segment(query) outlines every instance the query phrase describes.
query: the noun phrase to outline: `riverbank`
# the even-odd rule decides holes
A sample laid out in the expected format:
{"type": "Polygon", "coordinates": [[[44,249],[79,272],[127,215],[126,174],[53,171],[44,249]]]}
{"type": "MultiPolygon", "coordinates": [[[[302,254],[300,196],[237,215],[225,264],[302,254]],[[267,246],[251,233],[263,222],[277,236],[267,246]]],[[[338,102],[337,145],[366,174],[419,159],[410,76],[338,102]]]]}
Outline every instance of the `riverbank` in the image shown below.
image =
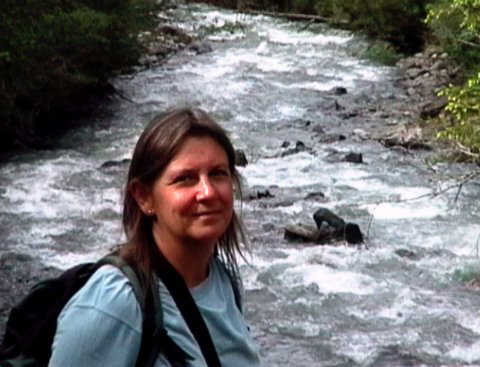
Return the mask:
{"type": "Polygon", "coordinates": [[[403,58],[396,64],[398,77],[395,85],[402,90],[404,95],[402,99],[386,99],[373,111],[373,116],[383,118],[387,124],[378,126],[371,133],[371,137],[380,141],[388,146],[401,146],[407,149],[420,149],[441,150],[445,153],[452,148],[448,144],[439,141],[436,137],[438,125],[432,121],[443,114],[447,101],[446,97],[437,95],[439,91],[450,85],[457,85],[464,81],[460,68],[440,47],[430,46],[424,50],[412,56],[403,58]]]}

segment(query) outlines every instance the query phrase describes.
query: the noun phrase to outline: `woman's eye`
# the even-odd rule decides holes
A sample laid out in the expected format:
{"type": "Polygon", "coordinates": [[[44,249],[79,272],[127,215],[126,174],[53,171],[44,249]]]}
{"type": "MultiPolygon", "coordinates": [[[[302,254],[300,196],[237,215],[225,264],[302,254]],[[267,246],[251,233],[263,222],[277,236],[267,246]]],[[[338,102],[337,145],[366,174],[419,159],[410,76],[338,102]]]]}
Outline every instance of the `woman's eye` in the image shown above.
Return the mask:
{"type": "Polygon", "coordinates": [[[186,174],[188,175],[183,175],[179,176],[174,179],[174,183],[181,183],[190,182],[195,179],[193,175],[186,174]]]}
{"type": "Polygon", "coordinates": [[[212,172],[212,176],[221,177],[225,177],[230,176],[229,171],[221,169],[222,170],[216,170],[212,172]]]}

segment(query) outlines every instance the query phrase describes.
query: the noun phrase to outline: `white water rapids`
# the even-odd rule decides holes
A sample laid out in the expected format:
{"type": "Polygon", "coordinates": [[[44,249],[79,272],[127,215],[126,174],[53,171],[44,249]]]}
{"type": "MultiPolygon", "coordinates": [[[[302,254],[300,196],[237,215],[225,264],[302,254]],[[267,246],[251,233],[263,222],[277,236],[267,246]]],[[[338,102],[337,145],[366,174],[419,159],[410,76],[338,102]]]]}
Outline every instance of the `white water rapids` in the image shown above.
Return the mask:
{"type": "Polygon", "coordinates": [[[235,23],[244,25],[208,37],[214,51],[199,55],[186,51],[171,57],[166,63],[113,81],[133,103],[119,98],[88,124],[65,136],[56,150],[22,154],[0,165],[0,214],[2,251],[13,250],[39,257],[46,264],[63,268],[79,262],[94,259],[122,238],[120,224],[122,187],[127,165],[119,163],[131,154],[133,146],[144,125],[156,113],[174,105],[189,103],[209,111],[231,134],[237,148],[245,152],[250,164],[240,169],[249,192],[266,189],[275,197],[244,201],[241,209],[251,238],[252,255],[242,267],[247,293],[247,315],[266,366],[449,366],[480,365],[480,292],[465,287],[455,275],[479,267],[480,227],[478,201],[480,185],[472,181],[457,189],[442,191],[456,182],[446,176],[457,177],[471,167],[426,162],[427,154],[388,149],[377,142],[360,140],[352,131],[362,127],[362,119],[343,120],[324,107],[343,97],[331,95],[332,88],[342,86],[360,103],[375,105],[377,98],[404,98],[394,85],[396,69],[378,66],[356,57],[352,51],[365,44],[359,37],[323,26],[294,23],[262,16],[248,16],[201,5],[190,5],[171,10],[165,17],[180,19],[180,25],[188,31],[198,31],[204,25],[226,30],[225,24],[235,23]],[[367,239],[361,248],[335,243],[324,245],[290,243],[282,237],[285,226],[294,223],[314,224],[312,214],[319,207],[327,207],[345,219],[359,224],[367,239]],[[364,165],[328,160],[332,153],[341,154],[353,151],[363,153],[364,165]],[[342,133],[347,139],[325,143],[313,133],[312,126],[319,126],[328,133],[342,133]],[[284,141],[294,145],[301,140],[309,148],[296,154],[282,155],[284,141]],[[324,193],[324,200],[307,199],[309,193],[324,193]],[[117,163],[111,168],[100,167],[109,160],[117,163]]]}

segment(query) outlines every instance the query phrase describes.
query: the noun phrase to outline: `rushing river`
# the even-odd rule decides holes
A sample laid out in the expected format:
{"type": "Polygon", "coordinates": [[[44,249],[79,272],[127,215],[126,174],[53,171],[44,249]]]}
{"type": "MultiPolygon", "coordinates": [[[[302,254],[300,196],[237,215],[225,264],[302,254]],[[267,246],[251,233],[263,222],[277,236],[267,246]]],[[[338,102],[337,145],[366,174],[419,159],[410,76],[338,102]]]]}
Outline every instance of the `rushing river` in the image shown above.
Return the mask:
{"type": "Polygon", "coordinates": [[[177,104],[194,104],[210,112],[229,130],[237,148],[245,151],[249,164],[241,169],[248,193],[270,193],[265,197],[245,200],[241,209],[250,234],[252,253],[242,268],[247,292],[247,314],[266,366],[449,366],[480,365],[480,292],[464,287],[457,275],[480,266],[479,183],[468,182],[459,189],[446,190],[467,167],[453,167],[428,160],[428,154],[386,148],[378,142],[360,139],[354,131],[362,128],[361,119],[341,119],[329,108],[343,99],[331,92],[334,87],[345,87],[351,99],[374,106],[377,98],[402,98],[394,84],[396,69],[376,66],[353,55],[365,43],[353,35],[316,24],[294,23],[262,16],[245,16],[207,6],[189,5],[172,10],[166,17],[180,19],[180,26],[189,31],[199,31],[203,26],[220,29],[208,38],[213,50],[202,54],[185,51],[170,58],[166,63],[113,81],[128,99],[115,100],[86,125],[65,136],[55,150],[23,154],[0,165],[0,213],[2,252],[13,250],[40,258],[44,264],[64,268],[80,261],[95,259],[123,237],[120,225],[122,186],[128,159],[142,127],[156,113],[177,104]],[[367,239],[364,245],[292,243],[283,238],[285,225],[300,223],[314,225],[312,215],[318,207],[327,207],[348,221],[358,223],[367,239]],[[364,164],[345,163],[331,158],[350,152],[363,153],[364,164]],[[345,135],[345,139],[320,140],[318,132],[345,135]],[[307,148],[286,154],[300,140],[307,148]]]}

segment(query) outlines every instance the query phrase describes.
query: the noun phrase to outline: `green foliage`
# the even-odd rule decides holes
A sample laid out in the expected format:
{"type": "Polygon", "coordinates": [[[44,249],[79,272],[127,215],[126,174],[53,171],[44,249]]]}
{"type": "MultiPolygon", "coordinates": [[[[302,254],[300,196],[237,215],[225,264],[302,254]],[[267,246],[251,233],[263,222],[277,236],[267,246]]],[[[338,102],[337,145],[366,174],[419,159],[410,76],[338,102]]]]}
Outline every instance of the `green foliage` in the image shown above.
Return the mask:
{"type": "Polygon", "coordinates": [[[384,65],[391,66],[395,65],[397,61],[401,58],[401,55],[393,49],[393,48],[390,44],[383,42],[375,42],[372,46],[367,49],[364,54],[363,57],[373,62],[378,63],[384,65]]]}
{"type": "Polygon", "coordinates": [[[0,4],[0,131],[6,144],[14,139],[24,141],[37,134],[40,129],[62,124],[58,117],[52,118],[55,113],[79,110],[82,104],[82,98],[106,85],[109,78],[120,70],[130,67],[137,61],[142,50],[136,36],[140,30],[147,29],[153,25],[152,11],[158,7],[153,0],[3,0],[0,4]]]}
{"type": "Polygon", "coordinates": [[[448,97],[448,103],[446,110],[452,113],[458,121],[465,121],[472,117],[480,117],[480,71],[476,76],[472,78],[462,87],[450,87],[445,89],[440,92],[440,95],[444,95],[448,97]]]}
{"type": "Polygon", "coordinates": [[[471,154],[477,157],[480,152],[480,73],[479,69],[480,59],[480,0],[440,0],[428,7],[428,15],[425,20],[438,40],[449,53],[465,66],[466,73],[473,76],[462,86],[452,86],[441,91],[440,95],[446,96],[448,100],[446,111],[450,113],[454,121],[453,125],[440,132],[437,137],[455,141],[460,144],[471,154]]]}
{"type": "Polygon", "coordinates": [[[477,0],[440,0],[428,6],[428,14],[425,20],[439,43],[454,57],[470,70],[476,68],[480,63],[480,2],[477,0]]]}
{"type": "Polygon", "coordinates": [[[454,271],[453,275],[453,279],[459,282],[464,283],[480,282],[480,272],[477,267],[469,266],[471,267],[467,267],[464,269],[458,269],[454,271]]]}
{"type": "Polygon", "coordinates": [[[472,77],[465,85],[459,87],[454,86],[444,89],[439,94],[448,97],[448,103],[445,110],[451,114],[455,122],[453,125],[438,133],[438,137],[458,142],[472,153],[476,154],[480,153],[480,71],[476,76],[472,77]]]}
{"type": "Polygon", "coordinates": [[[361,31],[373,38],[386,41],[395,46],[399,51],[408,53],[419,50],[423,44],[425,28],[423,21],[426,14],[425,6],[429,0],[351,0],[347,1],[329,0],[317,0],[317,12],[326,16],[333,16],[339,20],[346,21],[351,29],[357,31],[361,31]]]}

